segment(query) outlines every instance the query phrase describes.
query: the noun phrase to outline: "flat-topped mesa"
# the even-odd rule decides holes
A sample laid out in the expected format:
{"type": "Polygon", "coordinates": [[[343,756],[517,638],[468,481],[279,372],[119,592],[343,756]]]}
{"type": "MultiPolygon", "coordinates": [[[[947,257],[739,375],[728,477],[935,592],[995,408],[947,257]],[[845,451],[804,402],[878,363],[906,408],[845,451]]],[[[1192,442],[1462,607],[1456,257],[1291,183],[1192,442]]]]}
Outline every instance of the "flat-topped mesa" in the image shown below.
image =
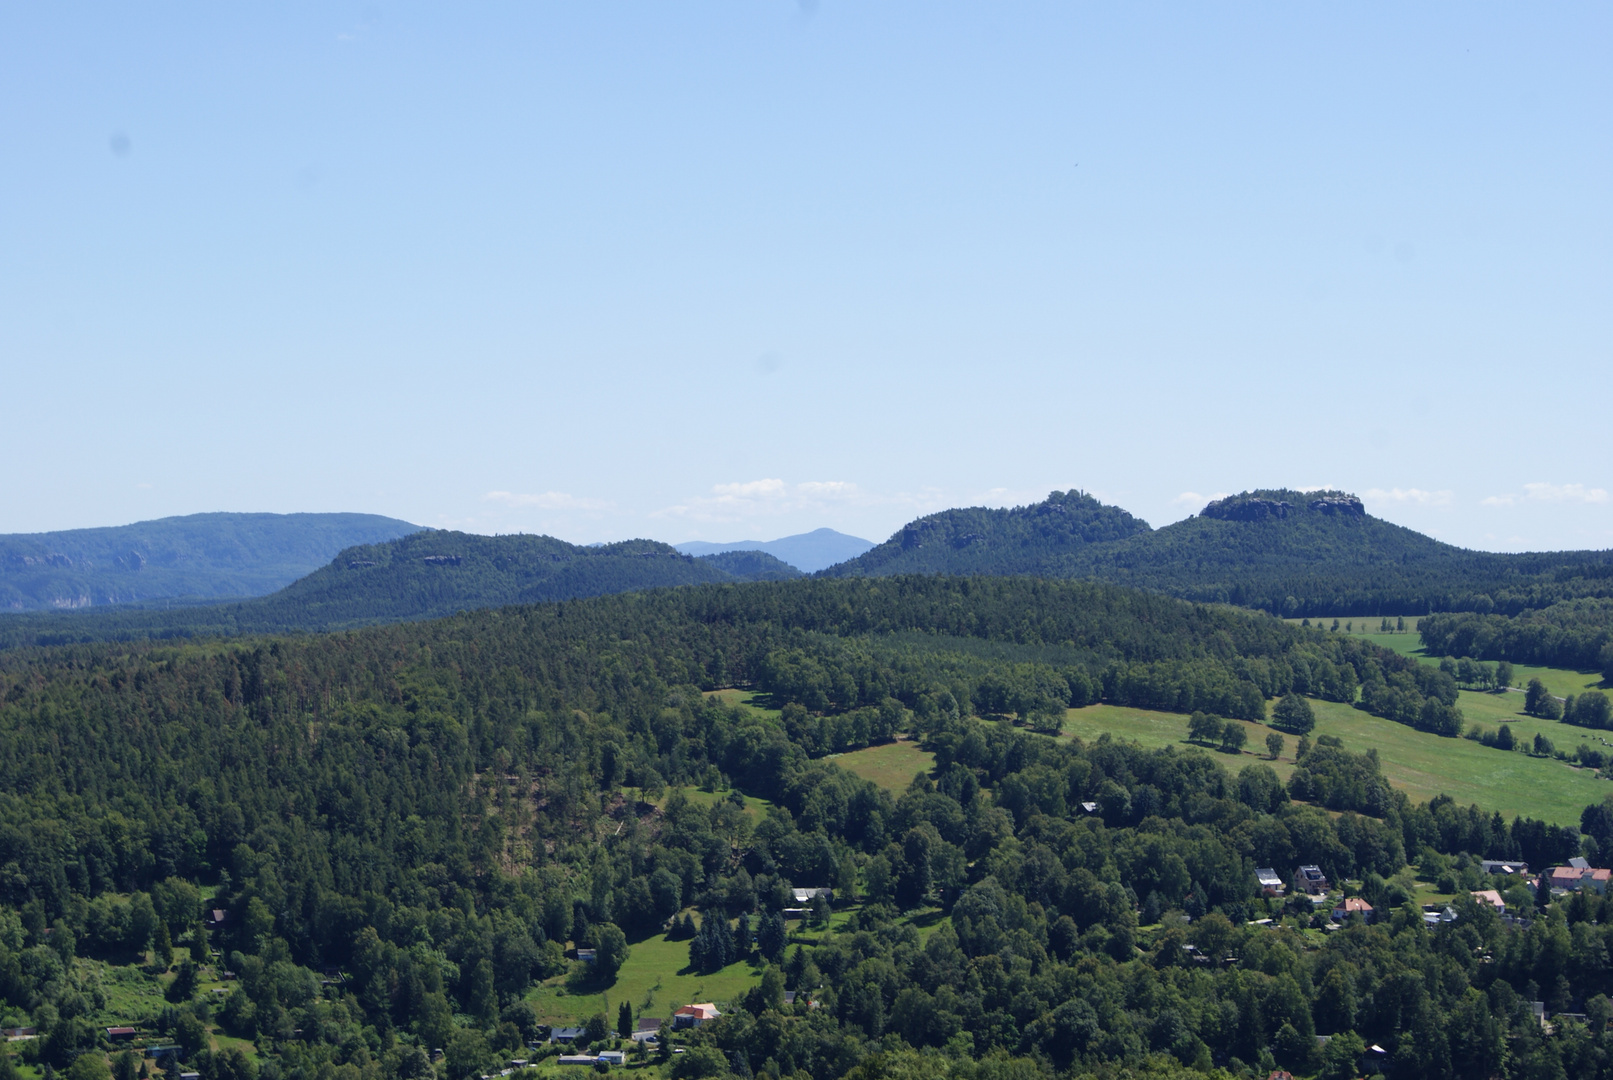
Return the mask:
{"type": "Polygon", "coordinates": [[[1285,490],[1260,490],[1227,497],[1209,503],[1199,516],[1225,520],[1250,522],[1287,519],[1291,516],[1308,512],[1341,517],[1366,517],[1363,505],[1356,496],[1341,491],[1301,492],[1285,490]]]}

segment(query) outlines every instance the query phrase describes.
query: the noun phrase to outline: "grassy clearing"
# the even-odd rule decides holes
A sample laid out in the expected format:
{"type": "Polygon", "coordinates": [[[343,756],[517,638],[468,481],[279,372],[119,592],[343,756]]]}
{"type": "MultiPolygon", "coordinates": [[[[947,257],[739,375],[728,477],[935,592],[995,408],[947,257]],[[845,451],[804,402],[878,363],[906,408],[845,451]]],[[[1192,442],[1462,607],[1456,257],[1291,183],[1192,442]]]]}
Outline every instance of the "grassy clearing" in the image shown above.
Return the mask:
{"type": "Polygon", "coordinates": [[[105,1007],[94,1017],[98,1026],[108,1026],[154,1020],[167,1003],[163,996],[164,982],[157,976],[148,974],[137,965],[115,965],[96,960],[78,958],[74,962],[81,977],[100,986],[106,998],[105,1007]]]}
{"type": "MultiPolygon", "coordinates": [[[[692,803],[707,808],[729,800],[729,791],[706,791],[698,788],[685,787],[668,790],[669,797],[671,790],[679,790],[692,803]]],[[[744,813],[755,822],[759,821],[764,817],[774,804],[769,800],[741,792],[745,800],[744,813]]],[[[666,801],[666,796],[658,804],[664,808],[666,801]]]]}
{"type": "Polygon", "coordinates": [[[737,706],[744,710],[768,717],[779,717],[781,710],[773,706],[772,696],[759,692],[734,688],[705,692],[705,697],[718,699],[731,706],[737,706]]]}
{"type": "MultiPolygon", "coordinates": [[[[1613,792],[1613,784],[1554,760],[1488,748],[1472,740],[1439,738],[1337,703],[1311,701],[1318,721],[1314,735],[1340,736],[1349,750],[1377,749],[1388,781],[1417,802],[1444,793],[1464,804],[1474,803],[1509,817],[1521,814],[1559,824],[1577,824],[1584,807],[1613,792]]],[[[1090,740],[1105,732],[1151,747],[1187,747],[1185,715],[1100,705],[1068,711],[1063,733],[1090,740]]],[[[1284,780],[1292,773],[1295,738],[1287,735],[1284,757],[1276,762],[1266,762],[1263,739],[1272,729],[1260,724],[1244,724],[1249,730],[1247,749],[1241,755],[1219,755],[1231,772],[1257,760],[1271,764],[1284,780]]],[[[1560,747],[1576,745],[1580,739],[1598,740],[1601,735],[1549,721],[1520,718],[1513,727],[1517,738],[1531,740],[1538,729],[1560,747]]],[[[1488,725],[1485,708],[1502,708],[1520,695],[1464,694],[1461,705],[1471,720],[1488,725]]]]}
{"type": "Polygon", "coordinates": [[[906,790],[916,774],[921,773],[928,775],[934,768],[934,755],[919,748],[916,743],[904,740],[828,757],[835,764],[896,794],[906,790]]]}
{"type": "MultiPolygon", "coordinates": [[[[1438,665],[1440,658],[1424,652],[1417,632],[1422,616],[1405,616],[1406,632],[1381,633],[1377,629],[1381,620],[1371,617],[1340,617],[1340,632],[1363,638],[1385,648],[1425,663],[1438,665]],[[1355,629],[1351,632],[1343,629],[1353,622],[1355,629]]],[[[1531,678],[1539,678],[1555,696],[1564,697],[1591,689],[1608,689],[1598,672],[1563,669],[1514,663],[1514,686],[1524,687],[1531,678]]],[[[1332,617],[1311,620],[1313,625],[1331,627],[1332,617]]],[[[1296,624],[1301,620],[1284,620],[1296,624]]]]}
{"type": "Polygon", "coordinates": [[[629,956],[612,985],[581,994],[567,991],[567,976],[557,976],[535,987],[528,995],[542,1023],[555,1024],[584,1021],[596,1013],[604,1013],[613,1027],[621,1000],[630,1001],[635,1014],[669,1018],[676,1008],[695,1002],[735,1001],[759,981],[761,967],[741,961],[710,974],[699,974],[688,970],[689,941],[670,941],[662,934],[631,944],[629,956]]]}

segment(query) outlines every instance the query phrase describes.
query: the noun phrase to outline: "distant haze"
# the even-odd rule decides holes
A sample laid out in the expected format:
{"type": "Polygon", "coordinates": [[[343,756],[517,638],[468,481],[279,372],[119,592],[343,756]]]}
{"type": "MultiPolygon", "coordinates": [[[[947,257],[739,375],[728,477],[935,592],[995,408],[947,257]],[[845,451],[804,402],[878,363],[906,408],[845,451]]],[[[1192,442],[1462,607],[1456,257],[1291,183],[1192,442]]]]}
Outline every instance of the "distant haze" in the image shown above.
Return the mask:
{"type": "Polygon", "coordinates": [[[697,556],[709,555],[729,551],[754,550],[762,551],[808,574],[859,556],[875,546],[873,542],[828,528],[820,528],[810,532],[788,536],[770,541],[741,541],[729,543],[694,541],[674,545],[680,552],[697,556]]]}

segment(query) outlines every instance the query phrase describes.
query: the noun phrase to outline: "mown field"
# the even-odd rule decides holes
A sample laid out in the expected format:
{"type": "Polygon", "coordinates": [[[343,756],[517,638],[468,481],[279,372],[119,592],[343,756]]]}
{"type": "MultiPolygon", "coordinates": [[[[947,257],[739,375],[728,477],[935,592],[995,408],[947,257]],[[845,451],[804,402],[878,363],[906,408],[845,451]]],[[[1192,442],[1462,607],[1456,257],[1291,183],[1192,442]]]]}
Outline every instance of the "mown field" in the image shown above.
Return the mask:
{"type": "Polygon", "coordinates": [[[689,941],[667,939],[665,935],[657,935],[631,944],[629,957],[609,987],[577,987],[569,985],[570,975],[557,976],[535,986],[527,995],[543,1024],[563,1024],[584,1020],[596,1013],[604,1013],[613,1027],[621,1001],[630,1001],[635,1015],[668,1018],[678,1008],[688,1003],[736,1000],[759,981],[761,966],[741,961],[706,975],[689,970],[689,941]]]}
{"type": "MultiPolygon", "coordinates": [[[[1390,650],[1426,663],[1437,664],[1440,658],[1428,655],[1423,651],[1420,638],[1416,631],[1421,617],[1407,616],[1404,620],[1407,628],[1405,632],[1382,633],[1375,629],[1381,624],[1379,619],[1340,619],[1340,632],[1347,632],[1390,650]],[[1353,622],[1354,630],[1344,629],[1353,622]]],[[[1583,671],[1515,664],[1513,686],[1523,688],[1531,678],[1538,677],[1555,696],[1562,697],[1581,693],[1588,689],[1609,689],[1603,682],[1599,672],[1583,671]]],[[[1331,626],[1333,619],[1312,619],[1312,625],[1331,626]]],[[[1299,620],[1286,620],[1295,623],[1299,620]]]]}
{"type": "Polygon", "coordinates": [[[919,748],[916,743],[906,740],[829,756],[837,765],[898,795],[907,788],[917,773],[929,773],[934,767],[934,755],[919,748]]]}

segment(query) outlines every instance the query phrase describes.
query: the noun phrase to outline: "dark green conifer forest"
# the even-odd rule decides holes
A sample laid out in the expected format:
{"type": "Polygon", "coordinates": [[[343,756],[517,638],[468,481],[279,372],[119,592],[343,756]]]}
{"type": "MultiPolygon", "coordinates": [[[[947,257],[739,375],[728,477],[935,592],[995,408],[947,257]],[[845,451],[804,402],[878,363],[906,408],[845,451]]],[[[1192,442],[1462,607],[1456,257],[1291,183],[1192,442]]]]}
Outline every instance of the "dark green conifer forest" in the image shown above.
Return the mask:
{"type": "MultiPolygon", "coordinates": [[[[1541,902],[1508,890],[1508,920],[1466,892],[1492,886],[1479,858],[1524,858],[1534,867],[1613,852],[1613,803],[1588,808],[1578,830],[1486,813],[1448,797],[1417,805],[1384,783],[1375,754],[1307,737],[1289,782],[1255,757],[1056,737],[1033,730],[1035,718],[1096,701],[1261,718],[1284,695],[1350,701],[1415,718],[1447,706],[1449,676],[1359,641],[1255,615],[1092,582],[922,576],[693,586],[500,609],[315,636],[21,647],[0,655],[0,1020],[40,1032],[13,1054],[23,1065],[93,1072],[114,990],[85,961],[170,967],[167,1001],[138,1017],[206,1080],[460,1080],[498,1071],[548,1034],[527,999],[535,982],[580,969],[575,948],[596,950],[589,977],[606,986],[634,948],[668,930],[688,941],[691,971],[747,960],[758,980],[657,1068],[672,1076],[1020,1078],[1295,1074],[1346,1078],[1369,1066],[1402,1077],[1613,1076],[1609,902],[1592,892],[1541,902]],[[1253,871],[1272,866],[1287,880],[1311,863],[1373,905],[1335,931],[1305,897],[1262,898],[1253,871]],[[839,767],[831,755],[889,741],[901,732],[934,754],[934,768],[894,794],[839,767]],[[1411,891],[1414,875],[1458,894],[1454,920],[1427,925],[1411,891]],[[824,909],[781,927],[790,887],[833,887],[837,916],[824,909]],[[710,691],[738,685],[766,695],[774,711],[736,707],[710,691]],[[234,971],[225,995],[196,992],[202,973],[234,971]],[[741,807],[747,796],[772,807],[754,820],[741,807]]],[[[573,1019],[597,1045],[628,1019],[613,1012],[573,1019]]]]}

